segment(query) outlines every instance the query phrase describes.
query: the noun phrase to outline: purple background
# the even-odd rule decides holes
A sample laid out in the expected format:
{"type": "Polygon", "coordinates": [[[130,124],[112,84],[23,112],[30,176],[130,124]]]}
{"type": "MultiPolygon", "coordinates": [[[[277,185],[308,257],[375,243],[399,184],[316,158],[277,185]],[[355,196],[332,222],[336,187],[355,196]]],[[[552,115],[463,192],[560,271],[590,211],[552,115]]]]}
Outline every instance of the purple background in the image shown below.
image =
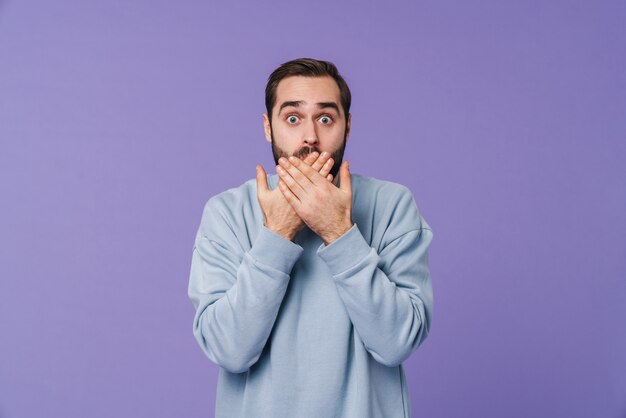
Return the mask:
{"type": "Polygon", "coordinates": [[[346,154],[354,172],[407,184],[435,234],[430,257],[435,296],[434,323],[428,341],[405,363],[414,417],[626,417],[626,4],[622,1],[446,1],[379,3],[350,1],[285,2],[115,1],[0,1],[0,417],[212,417],[218,368],[203,356],[192,335],[193,307],[186,294],[193,241],[205,200],[252,177],[257,162],[274,171],[270,148],[263,135],[264,87],[268,74],[283,61],[306,55],[336,62],[353,90],[352,131],[346,154]]]}

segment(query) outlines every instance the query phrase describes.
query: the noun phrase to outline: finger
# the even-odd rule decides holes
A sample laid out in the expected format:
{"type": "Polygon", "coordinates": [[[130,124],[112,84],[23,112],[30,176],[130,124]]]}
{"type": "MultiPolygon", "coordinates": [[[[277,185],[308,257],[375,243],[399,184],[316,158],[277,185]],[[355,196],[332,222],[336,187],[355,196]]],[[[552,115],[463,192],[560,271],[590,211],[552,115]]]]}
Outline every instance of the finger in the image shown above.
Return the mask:
{"type": "Polygon", "coordinates": [[[350,174],[348,161],[345,161],[342,165],[340,169],[340,189],[352,193],[351,182],[351,176],[350,174]]]}
{"type": "MultiPolygon", "coordinates": [[[[304,190],[312,185],[312,183],[309,179],[303,172],[305,169],[312,172],[313,170],[311,167],[304,163],[299,159],[295,157],[291,156],[288,160],[284,158],[279,159],[279,163],[283,169],[289,173],[290,175],[301,187],[304,190]]],[[[293,190],[290,183],[287,182],[287,185],[298,195],[297,191],[293,190]]]]}
{"type": "MultiPolygon", "coordinates": [[[[302,199],[306,193],[302,186],[291,176],[290,172],[280,165],[279,164],[276,168],[277,173],[279,177],[298,198],[302,199]]],[[[295,167],[291,166],[294,170],[299,172],[295,167]]]]}
{"type": "MultiPolygon", "coordinates": [[[[311,166],[314,171],[318,171],[322,176],[327,176],[331,169],[333,165],[333,161],[330,157],[331,154],[327,152],[322,152],[319,157],[311,166]]],[[[332,178],[330,180],[332,183],[332,178]]]]}
{"type": "Polygon", "coordinates": [[[285,198],[297,213],[301,203],[297,197],[286,184],[281,178],[278,183],[278,187],[281,192],[285,198]]]}
{"type": "Polygon", "coordinates": [[[328,174],[326,177],[327,180],[331,182],[333,181],[333,176],[332,174],[328,174]]]}
{"type": "Polygon", "coordinates": [[[289,172],[295,180],[299,182],[303,187],[310,186],[310,183],[315,184],[319,184],[324,181],[324,177],[320,175],[317,171],[313,170],[313,168],[301,163],[297,158],[290,157],[291,167],[288,168],[289,172]],[[309,183],[307,186],[307,182],[309,183]]]}
{"type": "Polygon", "coordinates": [[[269,191],[266,174],[262,166],[257,164],[256,169],[256,176],[257,192],[257,196],[261,196],[260,195],[269,191]]]}
{"type": "Polygon", "coordinates": [[[311,166],[313,164],[319,159],[319,154],[315,151],[307,155],[303,161],[309,165],[311,166]]]}
{"type": "Polygon", "coordinates": [[[319,171],[322,176],[326,176],[331,170],[334,164],[334,160],[331,158],[329,159],[328,159],[320,171],[319,171]]]}
{"type": "Polygon", "coordinates": [[[330,157],[330,153],[326,152],[322,152],[319,156],[314,163],[310,164],[313,169],[314,170],[319,172],[326,162],[330,157]]]}

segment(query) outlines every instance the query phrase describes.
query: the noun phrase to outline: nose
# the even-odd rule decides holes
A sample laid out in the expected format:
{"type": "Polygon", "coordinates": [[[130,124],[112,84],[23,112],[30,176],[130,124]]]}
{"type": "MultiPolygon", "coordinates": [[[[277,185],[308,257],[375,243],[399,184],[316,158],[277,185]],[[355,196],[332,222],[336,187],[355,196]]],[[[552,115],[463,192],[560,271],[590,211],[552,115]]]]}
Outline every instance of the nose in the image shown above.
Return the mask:
{"type": "Polygon", "coordinates": [[[308,121],[305,125],[304,131],[303,134],[304,135],[303,139],[305,143],[309,145],[313,145],[318,143],[318,139],[315,122],[313,121],[308,121]]]}

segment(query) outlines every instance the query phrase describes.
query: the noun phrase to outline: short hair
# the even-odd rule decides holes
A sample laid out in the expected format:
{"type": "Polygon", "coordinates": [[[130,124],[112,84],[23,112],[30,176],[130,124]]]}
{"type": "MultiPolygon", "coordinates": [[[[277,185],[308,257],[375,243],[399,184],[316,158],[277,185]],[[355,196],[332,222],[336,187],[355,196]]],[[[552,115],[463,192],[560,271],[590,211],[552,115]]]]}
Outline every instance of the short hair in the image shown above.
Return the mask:
{"type": "Polygon", "coordinates": [[[349,88],[343,77],[339,73],[336,67],[332,62],[313,59],[311,58],[299,58],[282,64],[269,75],[265,91],[265,101],[268,117],[271,124],[272,110],[276,102],[276,92],[279,82],[286,77],[294,76],[317,77],[329,76],[333,78],[339,87],[341,104],[344,111],[346,123],[348,119],[348,115],[351,103],[351,93],[349,88]]]}

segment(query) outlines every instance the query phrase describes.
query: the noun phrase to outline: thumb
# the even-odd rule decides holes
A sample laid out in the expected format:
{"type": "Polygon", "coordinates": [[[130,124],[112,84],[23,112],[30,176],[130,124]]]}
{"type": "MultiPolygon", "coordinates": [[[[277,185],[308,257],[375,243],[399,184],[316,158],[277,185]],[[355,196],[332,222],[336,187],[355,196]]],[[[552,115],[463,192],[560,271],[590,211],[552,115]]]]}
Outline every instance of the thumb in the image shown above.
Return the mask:
{"type": "Polygon", "coordinates": [[[262,194],[269,192],[266,173],[261,165],[257,165],[256,168],[256,176],[257,192],[257,196],[260,196],[262,194]]]}
{"type": "Polygon", "coordinates": [[[344,161],[341,167],[339,175],[340,175],[340,189],[352,193],[351,182],[351,176],[350,174],[348,161],[344,161]]]}

